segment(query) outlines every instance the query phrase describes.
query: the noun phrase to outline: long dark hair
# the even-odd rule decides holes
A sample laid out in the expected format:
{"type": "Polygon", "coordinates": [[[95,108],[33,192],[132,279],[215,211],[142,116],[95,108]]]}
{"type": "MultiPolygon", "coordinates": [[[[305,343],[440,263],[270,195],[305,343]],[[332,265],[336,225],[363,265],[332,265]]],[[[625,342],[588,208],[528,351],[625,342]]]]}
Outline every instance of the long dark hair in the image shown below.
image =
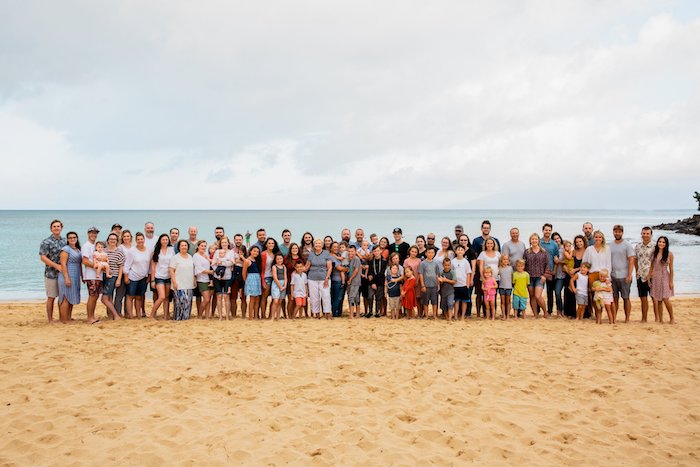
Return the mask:
{"type": "Polygon", "coordinates": [[[81,248],[81,244],[80,246],[79,238],[78,234],[74,231],[71,231],[66,234],[66,238],[71,235],[75,235],[76,237],[76,247],[79,251],[81,248]]]}
{"type": "Polygon", "coordinates": [[[254,261],[257,266],[258,271],[262,274],[263,273],[263,269],[261,255],[260,249],[257,245],[253,245],[248,252],[248,258],[250,261],[250,254],[254,248],[258,250],[258,254],[255,258],[254,261]]]}
{"type": "Polygon", "coordinates": [[[265,241],[263,245],[265,249],[266,252],[267,250],[267,244],[269,241],[273,241],[274,242],[273,253],[275,255],[280,252],[279,248],[278,243],[273,237],[268,237],[265,241]]]}
{"type": "Polygon", "coordinates": [[[154,251],[152,257],[153,262],[158,263],[159,259],[159,255],[161,250],[161,239],[165,236],[168,240],[168,247],[171,247],[170,238],[168,234],[161,234],[159,237],[157,242],[154,247],[154,251]]]}
{"type": "Polygon", "coordinates": [[[668,262],[669,252],[669,241],[667,237],[665,236],[660,236],[657,240],[654,251],[654,258],[655,260],[658,256],[660,250],[658,244],[661,239],[665,239],[666,246],[663,250],[662,256],[661,258],[661,262],[666,263],[668,262]]]}
{"type": "Polygon", "coordinates": [[[576,240],[580,238],[583,242],[584,247],[583,245],[584,251],[588,246],[588,242],[587,238],[583,235],[579,234],[574,237],[573,245],[575,250],[576,248],[576,240]]]}
{"type": "Polygon", "coordinates": [[[307,234],[311,236],[311,243],[312,247],[315,239],[312,233],[310,232],[305,232],[302,236],[300,242],[299,241],[300,248],[304,249],[302,248],[305,246],[304,242],[304,238],[307,234]]]}

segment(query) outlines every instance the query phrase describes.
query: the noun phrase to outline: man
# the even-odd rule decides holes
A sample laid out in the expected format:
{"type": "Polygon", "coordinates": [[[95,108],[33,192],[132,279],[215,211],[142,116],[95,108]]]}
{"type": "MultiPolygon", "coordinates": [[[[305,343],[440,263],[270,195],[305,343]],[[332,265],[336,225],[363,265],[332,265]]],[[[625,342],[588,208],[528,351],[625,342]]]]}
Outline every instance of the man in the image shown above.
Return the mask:
{"type": "Polygon", "coordinates": [[[436,237],[435,233],[430,233],[429,232],[426,238],[426,248],[430,249],[431,248],[435,249],[436,252],[440,249],[435,246],[436,237]]]}
{"type": "Polygon", "coordinates": [[[351,243],[351,236],[350,229],[348,228],[344,228],[341,232],[341,241],[345,241],[348,245],[351,243]]]}
{"type": "Polygon", "coordinates": [[[523,242],[519,240],[519,230],[516,226],[510,229],[510,240],[504,243],[501,251],[502,255],[508,255],[512,266],[516,264],[517,260],[523,259],[524,254],[527,247],[523,242]]]}
{"type": "MultiPolygon", "coordinates": [[[[355,236],[356,240],[353,244],[356,248],[357,252],[358,251],[362,248],[362,244],[364,240],[364,233],[363,229],[359,228],[357,228],[355,232],[355,236]]],[[[370,244],[370,248],[371,250],[371,246],[370,244]]]]}
{"type": "Polygon", "coordinates": [[[216,226],[214,232],[216,246],[220,246],[220,242],[221,238],[225,235],[225,231],[224,227],[220,226],[216,226]]]}
{"type": "Polygon", "coordinates": [[[234,235],[234,239],[232,249],[234,251],[236,259],[234,263],[234,267],[232,276],[231,293],[230,299],[232,315],[235,318],[237,314],[237,301],[240,294],[241,304],[242,318],[246,317],[247,306],[244,291],[244,281],[242,275],[244,261],[246,254],[246,250],[243,244],[243,235],[239,233],[234,235]]]}
{"type": "Polygon", "coordinates": [[[650,290],[649,281],[649,275],[654,249],[655,248],[652,242],[652,229],[646,225],[641,231],[641,242],[635,246],[635,258],[634,265],[636,272],[638,294],[641,302],[642,322],[647,322],[648,308],[648,298],[650,290]]]}
{"type": "Polygon", "coordinates": [[[459,240],[460,236],[464,233],[464,229],[462,225],[461,224],[457,224],[454,228],[455,240],[452,241],[452,249],[456,248],[457,245],[459,245],[459,240]]]}
{"type": "Polygon", "coordinates": [[[625,315],[625,323],[629,322],[631,311],[630,291],[635,257],[635,252],[631,244],[623,239],[623,234],[624,230],[622,225],[615,225],[613,228],[614,241],[609,246],[611,253],[611,278],[613,291],[614,307],[613,313],[617,319],[617,312],[619,308],[619,298],[623,298],[623,303],[625,315]]]}
{"type": "Polygon", "coordinates": [[[193,256],[197,250],[197,245],[198,238],[197,240],[198,231],[197,227],[191,225],[188,229],[188,253],[193,256]]]}
{"type": "Polygon", "coordinates": [[[257,241],[251,246],[257,246],[260,250],[260,252],[266,251],[265,250],[266,234],[266,230],[263,228],[259,228],[256,233],[257,241]]]}
{"type": "Polygon", "coordinates": [[[60,235],[63,228],[63,223],[59,220],[55,219],[50,224],[51,235],[42,241],[40,245],[39,253],[41,261],[45,264],[44,279],[46,295],[47,295],[46,310],[48,322],[52,325],[53,321],[54,302],[58,294],[58,275],[61,269],[60,262],[60,253],[62,248],[67,245],[67,240],[60,235]]]}
{"type": "Polygon", "coordinates": [[[155,235],[155,228],[154,223],[149,221],[145,223],[144,228],[144,243],[148,252],[152,255],[154,252],[157,241],[157,237],[155,235]]]}
{"type": "Polygon", "coordinates": [[[395,252],[399,253],[400,261],[401,266],[408,255],[410,248],[409,244],[403,240],[402,235],[402,229],[398,227],[393,230],[393,234],[395,242],[389,245],[389,254],[395,252]]]}
{"type": "MultiPolygon", "coordinates": [[[[500,243],[498,239],[490,236],[491,224],[489,220],[484,220],[481,225],[481,229],[482,235],[473,239],[471,243],[471,247],[477,256],[481,253],[485,240],[489,238],[493,238],[497,245],[499,251],[500,249],[500,243]]],[[[475,277],[479,275],[475,273],[475,277]]]]}
{"type": "MultiPolygon", "coordinates": [[[[540,246],[549,253],[549,267],[551,271],[554,271],[555,262],[558,263],[559,257],[559,249],[557,243],[551,238],[553,226],[549,223],[545,223],[542,228],[542,237],[540,240],[540,246]]],[[[547,304],[547,311],[550,316],[552,314],[553,310],[555,279],[553,274],[552,277],[546,280],[547,304]]],[[[557,311],[560,316],[563,310],[559,309],[557,311]]]]}
{"type": "Polygon", "coordinates": [[[586,239],[589,246],[593,245],[593,224],[590,222],[586,222],[582,225],[582,229],[583,235],[586,239]]]}
{"type": "Polygon", "coordinates": [[[110,233],[114,233],[118,236],[119,242],[121,242],[121,238],[122,228],[121,224],[116,223],[112,225],[110,233]]]}
{"type": "Polygon", "coordinates": [[[372,233],[369,238],[370,240],[370,245],[372,249],[376,248],[378,245],[378,236],[376,233],[372,233]]]}
{"type": "Polygon", "coordinates": [[[292,232],[288,229],[284,229],[281,234],[283,242],[278,245],[280,252],[286,257],[288,254],[291,244],[292,232]]]}
{"type": "MultiPolygon", "coordinates": [[[[169,232],[170,242],[172,246],[172,247],[175,251],[177,247],[177,242],[179,239],[179,229],[177,228],[171,228],[169,232]]],[[[178,253],[177,250],[176,253],[178,253]]]]}
{"type": "Polygon", "coordinates": [[[83,281],[86,285],[88,293],[88,298],[86,306],[87,310],[87,320],[88,324],[93,324],[99,322],[95,317],[95,311],[97,302],[102,292],[102,278],[98,277],[94,268],[93,259],[95,248],[96,239],[100,229],[94,226],[88,229],[87,233],[88,241],[83,244],[81,248],[83,271],[83,281]]]}

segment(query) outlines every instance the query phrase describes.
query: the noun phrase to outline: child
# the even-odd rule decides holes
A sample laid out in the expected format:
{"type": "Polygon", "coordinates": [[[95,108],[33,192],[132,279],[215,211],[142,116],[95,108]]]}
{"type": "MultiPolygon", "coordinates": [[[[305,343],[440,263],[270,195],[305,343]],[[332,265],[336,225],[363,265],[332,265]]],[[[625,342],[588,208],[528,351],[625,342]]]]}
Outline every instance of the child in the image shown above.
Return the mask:
{"type": "Polygon", "coordinates": [[[381,248],[376,248],[372,250],[373,259],[369,262],[368,279],[369,283],[368,294],[368,311],[364,317],[369,318],[372,316],[372,306],[374,301],[375,311],[374,317],[379,318],[381,314],[383,298],[384,297],[385,273],[387,262],[381,257],[381,248]]]}
{"type": "Polygon", "coordinates": [[[482,285],[483,297],[486,309],[486,319],[491,319],[492,321],[495,317],[495,299],[497,292],[498,285],[493,275],[493,270],[490,266],[484,267],[484,278],[482,285]]]}
{"type": "Polygon", "coordinates": [[[279,252],[275,254],[274,263],[272,270],[272,277],[273,281],[271,285],[272,306],[271,313],[271,319],[276,320],[280,318],[281,301],[285,299],[286,295],[286,281],[287,273],[286,266],[284,266],[284,255],[279,252]]]}
{"type": "Polygon", "coordinates": [[[404,269],[405,279],[401,289],[402,305],[406,311],[408,319],[413,319],[415,316],[414,312],[417,306],[417,302],[415,288],[416,281],[413,268],[409,265],[406,265],[404,269]]]}
{"type": "Polygon", "coordinates": [[[360,293],[361,277],[361,271],[362,267],[360,259],[357,254],[355,245],[349,245],[347,253],[348,253],[348,265],[349,269],[347,275],[348,279],[347,286],[347,290],[350,318],[352,319],[359,318],[360,293]]]}
{"type": "Polygon", "coordinates": [[[249,320],[257,319],[257,313],[262,293],[262,289],[260,272],[262,269],[262,262],[260,256],[260,249],[257,245],[253,245],[250,249],[249,253],[249,257],[245,260],[242,274],[245,281],[245,296],[250,298],[250,302],[247,308],[249,320]]]}
{"type": "Polygon", "coordinates": [[[99,240],[95,245],[95,251],[93,255],[93,268],[94,268],[98,278],[104,273],[107,278],[112,278],[111,274],[108,259],[109,261],[108,255],[104,252],[104,248],[106,247],[105,243],[99,240]]]}
{"type": "Polygon", "coordinates": [[[466,317],[467,302],[470,300],[469,288],[472,284],[472,270],[468,260],[464,257],[466,249],[463,245],[458,245],[455,249],[455,257],[451,261],[451,265],[455,275],[455,283],[454,287],[455,303],[454,313],[456,319],[461,313],[461,319],[465,321],[466,317]]]}
{"type": "Polygon", "coordinates": [[[516,272],[514,272],[512,276],[513,288],[513,307],[516,311],[515,320],[519,317],[524,317],[524,312],[527,306],[529,299],[528,287],[530,283],[530,277],[529,273],[525,272],[525,262],[522,258],[516,261],[516,272]]]}
{"type": "Polygon", "coordinates": [[[389,269],[390,273],[386,278],[385,291],[387,302],[387,306],[391,319],[398,319],[399,317],[401,292],[400,287],[401,275],[399,272],[399,267],[397,264],[393,264],[389,269]]]}
{"type": "Polygon", "coordinates": [[[451,261],[449,258],[445,257],[442,262],[443,266],[443,270],[439,274],[437,280],[439,284],[440,298],[440,305],[443,316],[450,322],[454,319],[452,311],[455,305],[454,296],[454,285],[456,281],[454,279],[454,274],[451,270],[451,261]]]}
{"type": "Polygon", "coordinates": [[[501,297],[501,303],[502,319],[508,319],[510,315],[512,290],[513,285],[512,280],[513,269],[510,265],[510,260],[508,254],[504,254],[500,256],[499,267],[499,285],[498,292],[501,297]]]}
{"type": "Polygon", "coordinates": [[[588,305],[588,273],[591,263],[585,262],[581,264],[578,272],[571,277],[569,288],[571,292],[575,294],[577,307],[576,314],[576,320],[582,320],[586,309],[588,305]]]}
{"type": "Polygon", "coordinates": [[[570,273],[574,268],[573,245],[571,241],[565,240],[563,243],[564,247],[563,260],[563,269],[566,274],[570,274],[570,273]]]}
{"type": "Polygon", "coordinates": [[[601,269],[599,272],[599,279],[593,283],[594,301],[596,312],[596,324],[602,324],[602,307],[605,308],[610,324],[615,324],[615,317],[612,311],[613,296],[612,293],[612,285],[608,269],[601,269]]]}
{"type": "Polygon", "coordinates": [[[425,252],[426,254],[426,259],[420,263],[418,270],[419,281],[422,294],[422,299],[423,315],[429,318],[435,318],[437,315],[438,278],[441,271],[439,266],[434,260],[436,252],[434,248],[427,248],[425,252]],[[432,305],[432,313],[428,312],[429,304],[432,305]]]}
{"type": "Polygon", "coordinates": [[[297,260],[295,264],[295,271],[292,275],[290,280],[291,286],[291,293],[295,303],[295,308],[291,319],[297,319],[301,317],[301,310],[305,307],[308,294],[308,282],[306,273],[304,271],[305,266],[303,260],[297,260]]]}
{"type": "MultiPolygon", "coordinates": [[[[347,249],[347,243],[343,240],[339,245],[339,254],[335,255],[331,254],[336,260],[340,262],[340,265],[344,268],[348,267],[348,263],[347,256],[348,256],[347,249]]],[[[346,274],[345,270],[340,272],[341,286],[345,288],[346,278],[346,274]]]]}

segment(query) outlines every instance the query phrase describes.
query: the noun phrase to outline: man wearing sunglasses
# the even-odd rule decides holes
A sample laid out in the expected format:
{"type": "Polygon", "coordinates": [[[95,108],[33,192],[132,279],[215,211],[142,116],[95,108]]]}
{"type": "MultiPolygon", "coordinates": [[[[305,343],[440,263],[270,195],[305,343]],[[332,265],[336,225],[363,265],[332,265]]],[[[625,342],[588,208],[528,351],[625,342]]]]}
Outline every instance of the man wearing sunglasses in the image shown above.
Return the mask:
{"type": "Polygon", "coordinates": [[[402,265],[404,261],[408,256],[410,245],[402,239],[402,229],[398,227],[393,230],[393,234],[395,242],[389,245],[389,254],[396,252],[399,254],[400,260],[400,264],[402,265]]]}

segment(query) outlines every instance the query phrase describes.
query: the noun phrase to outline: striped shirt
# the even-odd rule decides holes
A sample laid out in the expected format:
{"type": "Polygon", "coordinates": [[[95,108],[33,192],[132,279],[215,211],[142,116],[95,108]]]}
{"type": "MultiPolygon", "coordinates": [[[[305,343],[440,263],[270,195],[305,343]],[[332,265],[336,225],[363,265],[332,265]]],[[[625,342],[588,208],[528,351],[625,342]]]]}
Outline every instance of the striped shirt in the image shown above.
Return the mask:
{"type": "Polygon", "coordinates": [[[110,273],[112,277],[116,277],[119,272],[119,266],[125,263],[126,258],[122,250],[117,248],[113,250],[107,249],[105,250],[107,255],[110,269],[110,273]]]}

